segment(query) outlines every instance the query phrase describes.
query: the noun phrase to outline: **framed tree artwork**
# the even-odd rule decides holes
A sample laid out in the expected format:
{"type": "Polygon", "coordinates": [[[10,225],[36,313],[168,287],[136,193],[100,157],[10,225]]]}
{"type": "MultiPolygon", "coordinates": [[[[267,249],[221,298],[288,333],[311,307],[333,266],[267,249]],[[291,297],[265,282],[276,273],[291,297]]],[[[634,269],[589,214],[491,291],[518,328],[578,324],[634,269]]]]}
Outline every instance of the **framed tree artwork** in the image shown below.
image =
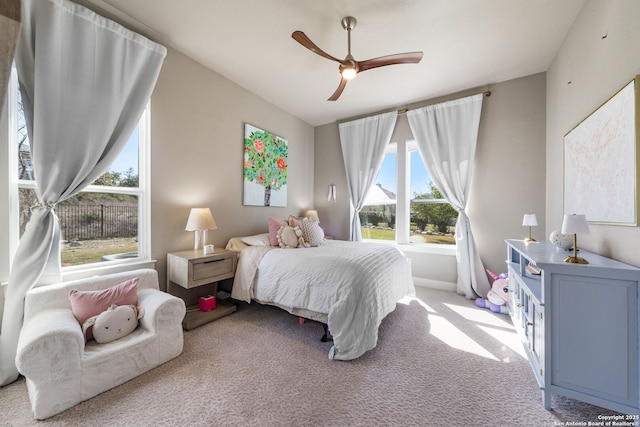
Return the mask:
{"type": "Polygon", "coordinates": [[[243,165],[244,175],[244,205],[253,206],[270,206],[285,207],[287,203],[287,173],[288,141],[269,132],[258,128],[249,124],[245,124],[243,165]]]}

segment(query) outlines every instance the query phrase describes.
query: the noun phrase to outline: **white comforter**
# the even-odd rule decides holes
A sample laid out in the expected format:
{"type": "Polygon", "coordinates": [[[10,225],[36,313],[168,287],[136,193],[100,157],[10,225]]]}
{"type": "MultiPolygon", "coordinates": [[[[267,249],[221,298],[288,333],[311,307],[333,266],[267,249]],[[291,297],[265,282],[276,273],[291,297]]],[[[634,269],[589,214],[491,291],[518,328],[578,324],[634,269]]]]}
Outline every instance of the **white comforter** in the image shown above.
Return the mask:
{"type": "Polygon", "coordinates": [[[329,358],[343,360],[355,359],[376,346],[379,326],[384,317],[395,309],[397,300],[415,293],[409,261],[398,249],[390,245],[374,243],[360,243],[328,240],[324,245],[312,248],[284,249],[260,246],[254,246],[243,249],[240,255],[232,292],[232,298],[249,302],[253,299],[265,303],[272,303],[289,310],[297,308],[327,314],[327,323],[335,344],[329,352],[329,358]]]}

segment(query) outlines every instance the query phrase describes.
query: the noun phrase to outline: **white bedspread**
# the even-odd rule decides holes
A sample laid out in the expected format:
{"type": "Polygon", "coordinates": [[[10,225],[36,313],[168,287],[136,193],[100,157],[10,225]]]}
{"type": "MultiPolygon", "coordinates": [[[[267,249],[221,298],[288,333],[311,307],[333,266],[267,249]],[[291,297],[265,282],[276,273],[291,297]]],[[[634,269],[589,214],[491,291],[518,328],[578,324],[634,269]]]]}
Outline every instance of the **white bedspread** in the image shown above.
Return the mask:
{"type": "Polygon", "coordinates": [[[260,246],[244,248],[240,255],[232,292],[232,298],[249,302],[254,299],[260,302],[271,303],[290,309],[298,308],[327,314],[329,329],[333,337],[334,345],[328,354],[330,358],[342,360],[354,359],[376,346],[379,326],[384,317],[395,309],[397,301],[415,292],[408,259],[396,248],[390,245],[375,243],[360,243],[330,240],[318,247],[298,249],[283,249],[260,246]]]}

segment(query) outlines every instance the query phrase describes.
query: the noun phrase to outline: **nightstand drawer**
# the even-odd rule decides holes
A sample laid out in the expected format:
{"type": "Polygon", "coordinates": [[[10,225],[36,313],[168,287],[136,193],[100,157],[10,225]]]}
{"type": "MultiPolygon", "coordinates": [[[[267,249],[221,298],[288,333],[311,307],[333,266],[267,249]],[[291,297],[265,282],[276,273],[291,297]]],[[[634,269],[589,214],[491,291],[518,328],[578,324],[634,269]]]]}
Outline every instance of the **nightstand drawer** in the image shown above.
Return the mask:
{"type": "Polygon", "coordinates": [[[222,275],[228,274],[233,272],[233,258],[220,259],[212,260],[200,263],[194,263],[193,268],[193,280],[196,281],[222,275]]]}

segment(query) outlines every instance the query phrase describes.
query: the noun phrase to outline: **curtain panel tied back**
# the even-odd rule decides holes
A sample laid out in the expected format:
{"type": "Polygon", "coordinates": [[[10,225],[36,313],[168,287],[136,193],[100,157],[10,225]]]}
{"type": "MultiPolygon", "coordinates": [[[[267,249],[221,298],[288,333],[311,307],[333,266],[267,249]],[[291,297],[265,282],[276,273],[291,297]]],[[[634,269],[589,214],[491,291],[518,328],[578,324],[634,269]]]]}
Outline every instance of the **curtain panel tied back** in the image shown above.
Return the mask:
{"type": "Polygon", "coordinates": [[[411,130],[416,140],[421,157],[434,184],[442,193],[448,201],[459,213],[456,223],[457,293],[473,299],[479,296],[486,296],[490,286],[473,237],[470,220],[465,211],[474,167],[476,147],[482,106],[483,94],[472,96],[408,111],[407,116],[411,130]]]}
{"type": "Polygon", "coordinates": [[[340,138],[347,179],[349,196],[355,212],[351,220],[350,241],[362,241],[361,223],[359,217],[359,213],[363,207],[368,190],[372,186],[384,159],[385,151],[390,141],[397,119],[397,112],[390,112],[349,122],[339,123],[339,130],[340,138]]]}
{"type": "Polygon", "coordinates": [[[23,0],[23,22],[15,57],[31,150],[39,203],[34,210],[16,251],[6,293],[0,340],[0,385],[6,385],[18,377],[15,359],[24,310],[24,297],[31,288],[61,282],[60,247],[60,227],[53,206],[76,194],[105,172],[117,157],[135,128],[150,98],[166,53],[165,48],[69,0],[23,0]]]}

